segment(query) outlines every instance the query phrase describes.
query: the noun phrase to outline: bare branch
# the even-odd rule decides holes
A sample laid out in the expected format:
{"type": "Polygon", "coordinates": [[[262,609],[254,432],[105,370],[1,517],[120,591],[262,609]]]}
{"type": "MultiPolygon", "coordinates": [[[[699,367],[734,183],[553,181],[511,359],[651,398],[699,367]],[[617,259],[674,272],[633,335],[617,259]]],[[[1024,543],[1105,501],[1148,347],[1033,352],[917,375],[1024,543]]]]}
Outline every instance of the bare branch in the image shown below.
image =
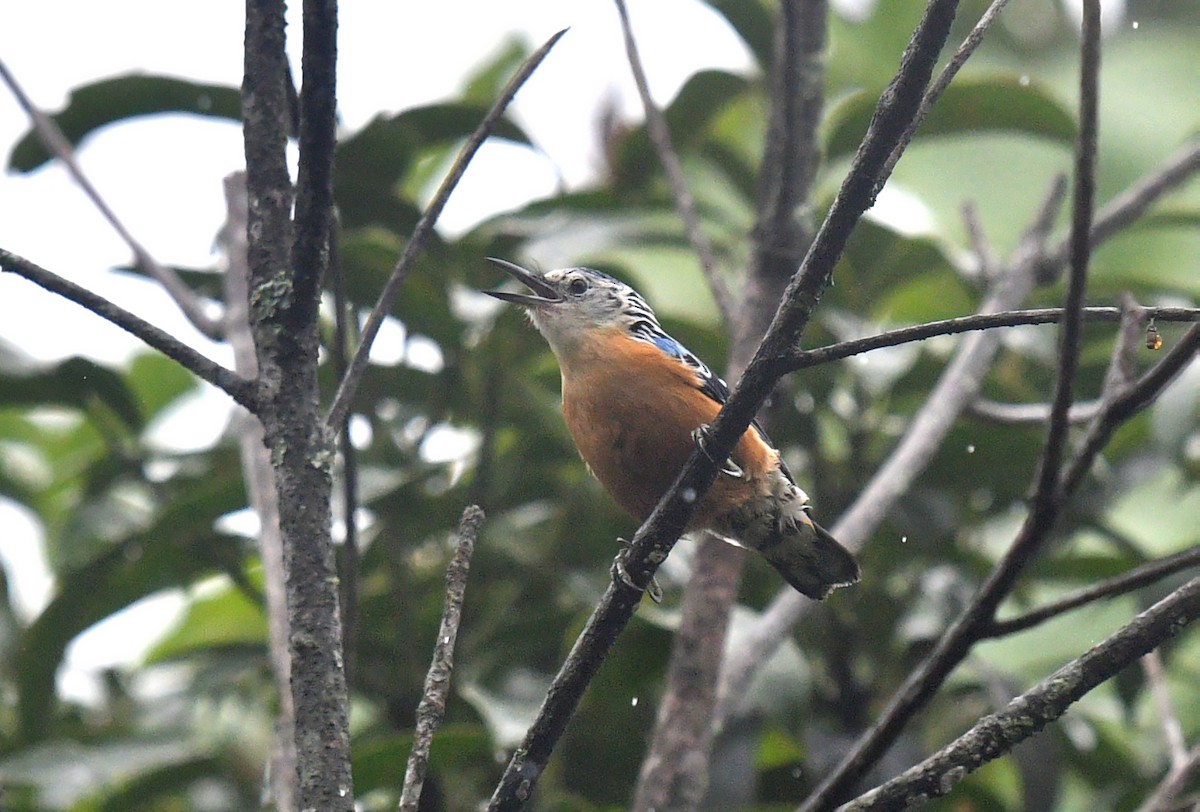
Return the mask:
{"type": "MultiPolygon", "coordinates": [[[[1062,308],[1040,308],[1023,310],[1006,310],[998,312],[983,312],[968,316],[951,318],[893,330],[812,350],[798,350],[791,352],[784,362],[788,371],[795,371],[842,359],[874,350],[924,340],[938,336],[1016,326],[1062,323],[1066,311],[1062,308]]],[[[1163,322],[1200,322],[1200,308],[1168,307],[1150,307],[1144,309],[1147,316],[1163,322]]],[[[1119,307],[1083,307],[1081,314],[1082,320],[1094,322],[1120,322],[1121,312],[1119,307]]]]}
{"type": "MultiPolygon", "coordinates": [[[[968,406],[967,413],[973,417],[997,425],[1019,426],[1040,425],[1048,423],[1051,409],[1050,403],[1006,403],[984,399],[977,399],[968,406]]],[[[1099,400],[1074,403],[1068,412],[1068,422],[1073,425],[1090,421],[1098,415],[1104,404],[1099,400]]]]}
{"type": "Polygon", "coordinates": [[[1014,617],[990,622],[981,626],[978,638],[985,639],[1010,635],[1028,629],[1080,607],[1105,598],[1122,595],[1156,582],[1171,575],[1200,565],[1200,545],[1187,550],[1143,564],[1117,576],[1085,588],[1078,590],[1042,607],[1014,617]]]}
{"type": "Polygon", "coordinates": [[[733,332],[734,346],[731,361],[739,371],[746,366],[770,319],[779,306],[784,291],[811,244],[815,230],[811,192],[821,159],[818,133],[824,101],[826,43],[828,0],[785,0],[779,4],[779,18],[774,38],[770,83],[770,112],[758,177],[757,217],[751,234],[752,252],[733,332]]]}
{"type": "Polygon", "coordinates": [[[1200,351],[1200,324],[1194,324],[1161,360],[1136,382],[1108,401],[1105,408],[1092,424],[1081,441],[1079,449],[1064,473],[1058,487],[1057,501],[1063,500],[1077,489],[1090,469],[1093,460],[1119,426],[1153,401],[1158,395],[1200,351]]]}
{"type": "MultiPolygon", "coordinates": [[[[999,336],[986,331],[966,337],[899,443],[831,532],[852,550],[860,549],[931,459],[967,404],[978,394],[999,345],[999,336]]],[[[737,651],[726,664],[721,678],[720,701],[713,724],[721,726],[739,697],[744,694],[759,666],[765,662],[812,603],[789,589],[779,593],[737,651]]],[[[983,314],[1006,310],[1022,303],[1034,288],[1037,265],[1045,250],[1045,243],[1066,190],[1065,179],[1059,176],[1051,186],[1041,206],[1021,240],[1008,265],[992,281],[992,288],[979,308],[983,314]]]]}
{"type": "Polygon", "coordinates": [[[81,306],[135,336],[209,383],[225,392],[236,402],[254,413],[258,408],[258,394],[255,383],[214,362],[169,334],[100,296],[47,270],[24,258],[0,248],[0,271],[14,273],[81,306]]]}
{"type": "MultiPolygon", "coordinates": [[[[296,757],[294,704],[290,688],[291,670],[282,539],[280,535],[278,498],[273,471],[261,421],[254,415],[242,412],[234,416],[242,472],[249,504],[259,521],[258,545],[263,574],[263,592],[268,625],[268,650],[279,707],[275,721],[275,738],[270,777],[276,808],[295,809],[296,757]]],[[[235,371],[249,379],[257,375],[257,358],[249,322],[249,270],[247,258],[247,239],[248,201],[244,171],[237,171],[226,177],[224,184],[227,212],[220,239],[227,264],[223,277],[225,303],[223,332],[233,352],[235,371]]]]}
{"type": "MultiPolygon", "coordinates": [[[[766,335],[725,406],[713,422],[705,454],[694,450],[672,485],[635,536],[631,547],[621,555],[625,575],[637,583],[647,583],[681,534],[696,505],[716,477],[715,460],[725,459],[783,373],[776,359],[797,342],[825,288],[855,224],[874,199],[882,180],[882,166],[916,109],[957,10],[957,0],[931,0],[909,44],[895,78],[882,95],[872,123],[833,204],[766,335]]],[[[555,746],[587,686],[640,599],[641,591],[616,575],[556,677],[531,728],[510,761],[489,805],[489,810],[519,810],[529,798],[555,746]]]]}
{"type": "Polygon", "coordinates": [[[427,772],[430,747],[433,735],[444,717],[453,666],[453,654],[461,618],[461,614],[470,562],[476,540],[484,520],[484,512],[473,504],[464,510],[459,525],[456,551],[446,571],[446,593],[442,617],[430,667],[427,673],[422,697],[417,709],[413,748],[409,757],[398,807],[399,812],[416,812],[427,772]]]}
{"type": "MultiPolygon", "coordinates": [[[[923,469],[923,460],[938,446],[940,435],[923,431],[926,425],[933,427],[946,418],[952,422],[958,414],[942,396],[943,383],[951,394],[962,391],[962,382],[968,383],[967,392],[977,393],[985,366],[976,367],[965,360],[969,350],[982,352],[983,346],[965,344],[958,352],[965,362],[956,368],[957,360],[948,368],[899,445],[840,521],[830,530],[853,550],[863,543],[912,480],[903,477],[923,469]],[[934,440],[930,446],[921,440],[926,434],[934,440]]],[[[1161,197],[1176,188],[1200,170],[1200,139],[1195,140],[1112,200],[1098,212],[1091,234],[1094,245],[1098,245],[1141,216],[1161,197]]],[[[722,677],[721,702],[715,723],[720,724],[730,706],[730,698],[741,694],[757,670],[811,604],[790,591],[783,591],[773,601],[734,658],[726,664],[722,677]]],[[[1026,230],[1008,263],[1011,268],[1028,267],[1042,280],[1052,279],[1056,270],[1066,261],[1066,243],[1051,251],[1044,245],[1053,226],[1065,187],[1065,178],[1059,177],[1031,226],[1026,230]]],[[[1019,305],[1024,296],[992,308],[1002,310],[1019,305]]],[[[1113,320],[1120,317],[1114,308],[1113,320]]]]}
{"type": "MultiPolygon", "coordinates": [[[[358,455],[350,434],[350,416],[348,412],[337,428],[342,466],[342,511],[344,535],[336,553],[337,567],[339,575],[339,599],[343,630],[343,660],[348,684],[352,684],[357,662],[357,645],[359,630],[359,590],[360,554],[357,527],[357,517],[359,502],[359,478],[358,455]]],[[[330,249],[331,262],[330,272],[335,312],[335,336],[331,350],[335,374],[338,379],[345,375],[349,352],[356,335],[355,310],[346,293],[344,269],[341,262],[340,241],[340,223],[335,220],[330,249]]]]}
{"type": "Polygon", "coordinates": [[[361,337],[348,369],[341,381],[326,419],[327,428],[336,429],[349,411],[352,399],[368,363],[370,349],[386,316],[390,311],[400,290],[451,195],[479,148],[491,133],[520,88],[534,72],[561,37],[567,32],[563,29],[554,35],[527,59],[509,81],[480,124],[464,144],[446,176],[418,222],[399,259],[394,267],[362,329],[361,337]]]}
{"type": "Polygon", "coordinates": [[[318,313],[321,285],[327,263],[332,201],[331,185],[335,122],[333,101],[336,89],[336,0],[303,0],[303,80],[300,99],[300,150],[297,188],[293,189],[285,156],[291,117],[283,0],[255,0],[246,4],[245,55],[242,95],[248,202],[247,254],[250,273],[249,318],[256,351],[263,407],[259,412],[274,471],[284,560],[297,762],[296,808],[349,812],[355,807],[350,760],[348,693],[341,659],[342,641],[332,544],[330,498],[333,449],[322,424],[317,372],[319,351],[318,313]]]}
{"type": "Polygon", "coordinates": [[[214,318],[206,311],[204,302],[171,268],[161,265],[127,229],[82,170],[73,147],[54,120],[35,105],[1,59],[0,76],[29,118],[38,136],[48,152],[59,160],[72,178],[133,253],[138,266],[160,283],[191,324],[209,339],[221,338],[221,320],[214,318]]]}
{"type": "Polygon", "coordinates": [[[978,207],[972,202],[968,201],[962,205],[961,212],[964,228],[974,255],[979,264],[978,273],[985,279],[989,279],[995,275],[1000,267],[1000,261],[993,248],[987,236],[980,218],[978,207]]]}
{"type": "Polygon", "coordinates": [[[1192,778],[1200,773],[1200,745],[1190,751],[1184,763],[1171,769],[1148,799],[1139,808],[1135,812],[1171,812],[1185,808],[1177,802],[1178,797],[1192,778]]]}
{"type": "Polygon", "coordinates": [[[1068,707],[1091,690],[1158,646],[1200,615],[1200,582],[1200,578],[1191,581],[1135,618],[1124,627],[1080,657],[1061,668],[1030,690],[1014,699],[1003,711],[984,717],[967,732],[937,753],[902,774],[840,808],[844,812],[896,809],[945,795],[961,780],[980,766],[1010,751],[1015,745],[1040,731],[1044,726],[1060,717],[1068,707]]]}
{"type": "MultiPolygon", "coordinates": [[[[1121,322],[1102,388],[1102,395],[1098,400],[1073,404],[1068,411],[1067,420],[1072,424],[1090,421],[1099,415],[1107,401],[1116,396],[1128,386],[1136,371],[1136,355],[1141,344],[1142,333],[1148,320],[1148,314],[1127,294],[1122,297],[1121,322]]],[[[973,415],[1001,424],[1034,424],[1048,422],[1051,411],[1051,404],[1001,404],[988,401],[977,401],[969,408],[973,415]]],[[[1082,317],[1087,320],[1086,307],[1082,317]]]]}
{"type": "Polygon", "coordinates": [[[898,160],[932,107],[940,97],[969,58],[982,42],[984,36],[998,17],[1009,0],[993,0],[972,30],[960,45],[941,72],[926,91],[916,115],[888,160],[885,170],[885,176],[889,176],[898,160]]]}
{"type": "MultiPolygon", "coordinates": [[[[1091,227],[1091,239],[1093,247],[1102,243],[1126,227],[1139,217],[1156,201],[1200,170],[1200,136],[1193,139],[1165,161],[1161,167],[1113,199],[1097,213],[1091,227]]],[[[1070,244],[1065,242],[1056,253],[1057,263],[1065,263],[1070,244]]]]}
{"type": "Polygon", "coordinates": [[[1068,287],[1059,345],[1059,358],[1049,423],[1032,500],[1031,522],[1051,522],[1057,506],[1054,501],[1069,429],[1068,412],[1074,398],[1074,382],[1082,341],[1082,315],[1091,250],[1090,230],[1093,217],[1097,139],[1098,78],[1100,55],[1100,17],[1099,0],[1084,0],[1081,45],[1080,129],[1076,154],[1074,177],[1075,188],[1070,246],[1068,287]]]}
{"type": "Polygon", "coordinates": [[[1052,530],[1061,506],[1076,492],[1098,454],[1118,426],[1149,404],[1195,355],[1200,343],[1200,324],[1196,325],[1149,371],[1124,393],[1108,401],[1100,416],[1092,424],[1053,492],[1052,509],[1044,514],[1029,513],[1008,551],[996,564],[973,599],[948,628],[926,659],[911,673],[873,724],[803,806],[802,810],[827,809],[845,795],[886,750],[910,718],[920,711],[979,638],[980,631],[992,622],[997,607],[1052,530]]]}
{"type": "Polygon", "coordinates": [[[1157,650],[1152,650],[1142,657],[1141,662],[1148,686],[1159,716],[1169,756],[1172,770],[1180,768],[1186,763],[1188,756],[1181,725],[1172,703],[1166,684],[1166,679],[1161,658],[1157,650]]]}
{"type": "MultiPolygon", "coordinates": [[[[730,327],[732,344],[725,376],[735,380],[743,371],[780,304],[785,289],[811,243],[815,228],[810,193],[821,160],[818,132],[824,98],[826,35],[828,24],[827,0],[782,0],[779,9],[770,67],[770,113],[758,175],[758,204],[755,224],[751,233],[752,253],[730,327]]],[[[745,558],[744,551],[706,533],[699,541],[682,604],[680,623],[672,639],[668,674],[649,747],[644,757],[634,792],[633,810],[693,809],[701,800],[708,786],[710,754],[715,730],[712,722],[731,609],[736,600],[745,558]]],[[[769,423],[770,414],[760,414],[760,423],[769,423]]]]}
{"type": "Polygon", "coordinates": [[[722,318],[728,324],[733,316],[733,301],[726,281],[718,269],[711,244],[702,228],[693,197],[687,185],[680,159],[674,147],[665,116],[652,97],[633,33],[625,0],[614,0],[620,19],[628,61],[643,105],[648,135],[663,167],[674,203],[683,225],[684,234],[696,255],[722,318]]]}

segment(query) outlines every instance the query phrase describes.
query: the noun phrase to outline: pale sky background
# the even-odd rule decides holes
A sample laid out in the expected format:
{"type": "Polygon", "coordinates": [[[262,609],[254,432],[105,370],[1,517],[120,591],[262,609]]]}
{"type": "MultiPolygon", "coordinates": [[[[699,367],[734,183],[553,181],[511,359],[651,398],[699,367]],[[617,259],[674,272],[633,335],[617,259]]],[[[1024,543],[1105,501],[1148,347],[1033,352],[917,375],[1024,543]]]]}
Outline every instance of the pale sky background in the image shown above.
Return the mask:
{"type": "MultiPolygon", "coordinates": [[[[585,185],[598,165],[597,116],[602,105],[614,102],[626,117],[640,118],[640,105],[625,59],[616,12],[611,0],[456,0],[422,4],[347,0],[340,7],[339,94],[342,131],[354,132],[377,114],[453,97],[467,73],[499,51],[507,33],[524,37],[534,48],[564,26],[571,29],[517,97],[512,110],[541,152],[510,146],[486,146],[472,165],[441,220],[445,228],[463,229],[489,214],[550,193],[560,184],[585,185]]],[[[113,0],[103,3],[7,3],[0,13],[0,56],[37,106],[51,113],[64,106],[71,87],[135,71],[238,86],[242,69],[243,5],[235,2],[188,3],[157,0],[113,0]]],[[[167,116],[108,127],[88,137],[78,152],[83,169],[127,227],[160,262],[196,267],[214,265],[213,240],[225,214],[221,178],[243,165],[240,129],[233,123],[183,116],[167,116]]],[[[130,262],[130,252],[60,166],[50,164],[27,176],[0,174],[0,245],[113,300],[229,365],[230,353],[191,330],[154,285],[107,270],[130,262]]],[[[742,43],[716,14],[695,0],[630,0],[630,10],[654,93],[660,104],[668,102],[689,75],[705,66],[750,71],[752,62],[742,43]]],[[[0,339],[38,360],[51,361],[79,354],[111,362],[141,350],[140,342],[77,307],[8,273],[0,276],[0,339]]],[[[156,595],[94,627],[72,643],[58,681],[65,692],[81,700],[96,695],[96,669],[137,660],[149,642],[173,623],[184,603],[182,594],[156,595]]],[[[40,530],[30,515],[0,498],[0,556],[22,617],[34,618],[53,594],[53,581],[40,554],[40,530]]],[[[228,411],[223,394],[209,390],[157,431],[163,438],[179,438],[181,424],[190,443],[202,448],[220,433],[228,411]]],[[[9,93],[0,89],[0,145],[5,157],[30,125],[9,93]]],[[[300,17],[293,8],[289,30],[293,66],[299,68],[300,17]]]]}

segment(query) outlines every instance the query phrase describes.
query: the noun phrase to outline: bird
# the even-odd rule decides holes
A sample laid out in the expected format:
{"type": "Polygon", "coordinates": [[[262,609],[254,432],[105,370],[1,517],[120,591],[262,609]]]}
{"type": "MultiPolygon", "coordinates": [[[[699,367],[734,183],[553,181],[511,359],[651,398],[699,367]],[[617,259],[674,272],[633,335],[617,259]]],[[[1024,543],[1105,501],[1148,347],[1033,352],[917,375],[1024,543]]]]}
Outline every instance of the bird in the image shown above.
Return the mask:
{"type": "MultiPolygon", "coordinates": [[[[618,505],[640,522],[648,517],[687,461],[696,443],[703,445],[708,427],[730,395],[728,387],[707,365],[663,329],[651,306],[632,287],[603,272],[585,267],[569,267],[538,274],[503,259],[487,258],[530,291],[484,290],[484,294],[521,307],[556,355],[562,378],[562,409],[565,423],[583,460],[618,505]]],[[[793,588],[811,599],[822,600],[835,588],[856,583],[861,575],[855,558],[812,518],[808,495],[799,487],[757,420],[740,438],[729,459],[723,462],[714,483],[697,505],[686,530],[708,530],[729,543],[757,551],[793,588]]]]}

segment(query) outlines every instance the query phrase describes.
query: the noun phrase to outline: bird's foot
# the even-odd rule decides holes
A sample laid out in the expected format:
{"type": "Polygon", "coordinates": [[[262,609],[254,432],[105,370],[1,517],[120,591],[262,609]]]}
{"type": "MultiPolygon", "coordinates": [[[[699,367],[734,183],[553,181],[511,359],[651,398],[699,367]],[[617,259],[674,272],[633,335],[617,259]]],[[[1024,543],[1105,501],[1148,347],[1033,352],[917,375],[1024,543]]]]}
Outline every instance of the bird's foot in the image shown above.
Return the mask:
{"type": "MultiPolygon", "coordinates": [[[[707,445],[710,429],[709,424],[701,424],[692,431],[691,435],[693,440],[705,456],[714,463],[718,461],[712,457],[707,450],[707,445]]],[[[721,473],[736,479],[744,477],[744,471],[731,459],[726,459],[719,469],[721,473]]]]}
{"type": "Polygon", "coordinates": [[[646,592],[655,604],[661,604],[663,597],[663,592],[655,577],[651,576],[647,585],[643,586],[636,583],[626,569],[624,560],[632,543],[624,538],[617,537],[617,542],[623,548],[614,559],[613,568],[613,575],[623,583],[633,589],[646,592]]]}

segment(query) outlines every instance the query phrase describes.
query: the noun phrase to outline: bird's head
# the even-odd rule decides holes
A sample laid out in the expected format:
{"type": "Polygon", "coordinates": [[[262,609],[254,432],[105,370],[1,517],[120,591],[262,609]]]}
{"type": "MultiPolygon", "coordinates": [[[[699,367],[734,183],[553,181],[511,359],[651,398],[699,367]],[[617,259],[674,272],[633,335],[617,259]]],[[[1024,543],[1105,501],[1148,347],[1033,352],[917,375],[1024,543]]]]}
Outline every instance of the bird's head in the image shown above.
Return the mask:
{"type": "Polygon", "coordinates": [[[504,291],[485,291],[488,295],[523,307],[533,323],[560,357],[585,340],[589,331],[612,328],[634,331],[641,327],[659,326],[652,310],[642,297],[628,285],[600,271],[579,267],[553,270],[543,274],[532,272],[505,260],[489,258],[489,260],[528,288],[531,293],[519,293],[504,291]]]}

